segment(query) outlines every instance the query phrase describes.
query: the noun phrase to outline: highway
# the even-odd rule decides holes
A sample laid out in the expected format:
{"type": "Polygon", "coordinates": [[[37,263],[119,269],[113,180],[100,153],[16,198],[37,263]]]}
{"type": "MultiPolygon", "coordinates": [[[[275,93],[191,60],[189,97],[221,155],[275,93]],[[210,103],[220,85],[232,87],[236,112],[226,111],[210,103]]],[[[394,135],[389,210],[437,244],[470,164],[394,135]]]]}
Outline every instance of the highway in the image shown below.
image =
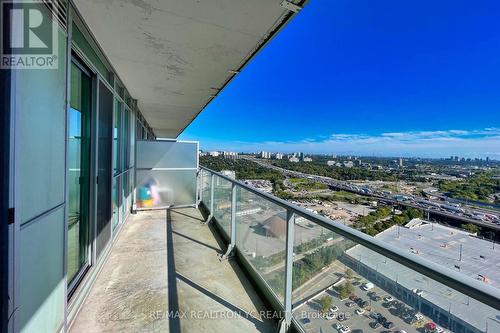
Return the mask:
{"type": "Polygon", "coordinates": [[[439,216],[458,221],[462,223],[470,223],[497,231],[500,231],[500,222],[498,219],[499,212],[462,205],[459,207],[445,201],[438,201],[416,196],[408,195],[396,195],[375,189],[372,189],[368,186],[360,186],[337,180],[332,178],[308,174],[275,166],[264,160],[247,157],[241,157],[265,167],[282,173],[283,175],[310,179],[328,185],[334,189],[341,190],[365,196],[373,197],[382,202],[396,206],[410,207],[417,208],[434,215],[439,216]],[[487,214],[492,218],[486,218],[487,214]],[[493,216],[497,217],[496,221],[493,216]]]}

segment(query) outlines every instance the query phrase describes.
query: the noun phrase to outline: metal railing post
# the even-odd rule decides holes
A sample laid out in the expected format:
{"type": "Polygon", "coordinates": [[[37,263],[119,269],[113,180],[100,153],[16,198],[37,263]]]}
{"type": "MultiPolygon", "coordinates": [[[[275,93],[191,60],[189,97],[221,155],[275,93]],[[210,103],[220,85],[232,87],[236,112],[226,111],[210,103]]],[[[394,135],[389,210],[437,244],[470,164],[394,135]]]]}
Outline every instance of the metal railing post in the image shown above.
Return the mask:
{"type": "Polygon", "coordinates": [[[236,241],[236,211],[237,187],[235,183],[231,183],[231,230],[230,243],[228,246],[226,253],[220,257],[222,261],[223,260],[228,259],[232,254],[236,241]]]}
{"type": "Polygon", "coordinates": [[[293,211],[288,209],[287,211],[286,230],[286,251],[285,274],[285,285],[284,304],[285,316],[280,329],[280,333],[284,333],[288,331],[291,325],[292,319],[292,292],[293,262],[293,255],[295,224],[295,215],[293,211]]]}
{"type": "Polygon", "coordinates": [[[210,173],[211,178],[210,181],[210,206],[209,211],[210,209],[209,215],[204,223],[207,224],[211,221],[213,217],[214,207],[214,191],[215,179],[215,175],[212,173],[210,173]]]}

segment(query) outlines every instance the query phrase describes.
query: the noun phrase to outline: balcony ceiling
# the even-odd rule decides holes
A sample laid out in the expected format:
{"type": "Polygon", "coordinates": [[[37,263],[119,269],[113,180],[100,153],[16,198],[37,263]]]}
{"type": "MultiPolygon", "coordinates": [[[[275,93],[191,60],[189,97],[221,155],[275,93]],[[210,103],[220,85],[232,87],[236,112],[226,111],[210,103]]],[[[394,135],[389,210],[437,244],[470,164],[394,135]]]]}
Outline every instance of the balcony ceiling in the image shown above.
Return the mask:
{"type": "MultiPolygon", "coordinates": [[[[74,0],[77,8],[133,98],[137,99],[141,111],[158,137],[176,138],[230,80],[235,75],[232,71],[241,69],[272,36],[291,18],[293,13],[281,6],[281,0],[98,0],[74,0]]],[[[306,1],[296,0],[297,3],[306,1]]]]}

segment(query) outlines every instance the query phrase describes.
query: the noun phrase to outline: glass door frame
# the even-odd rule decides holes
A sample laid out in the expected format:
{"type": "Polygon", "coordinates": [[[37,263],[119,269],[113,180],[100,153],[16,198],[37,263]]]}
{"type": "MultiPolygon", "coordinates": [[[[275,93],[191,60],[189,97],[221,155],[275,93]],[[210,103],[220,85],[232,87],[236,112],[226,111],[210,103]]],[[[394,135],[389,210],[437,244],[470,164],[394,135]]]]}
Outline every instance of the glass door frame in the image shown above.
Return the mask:
{"type": "MultiPolygon", "coordinates": [[[[71,66],[74,64],[81,72],[89,77],[90,81],[90,102],[89,115],[90,119],[89,126],[89,151],[88,174],[89,178],[88,183],[87,228],[87,258],[86,262],[78,271],[71,281],[67,280],[67,290],[68,300],[73,295],[89,270],[95,261],[93,256],[94,250],[93,242],[94,226],[94,212],[95,172],[94,168],[95,156],[95,140],[94,136],[96,112],[95,102],[96,98],[96,82],[97,77],[95,72],[91,70],[79,56],[75,52],[71,52],[71,58],[68,62],[70,66],[68,70],[68,90],[71,94],[71,66]]],[[[67,138],[69,137],[69,129],[71,108],[69,94],[68,99],[68,106],[67,115],[68,119],[67,138]]],[[[67,240],[69,237],[69,221],[68,219],[67,236],[67,240]]],[[[69,242],[67,241],[66,246],[69,250],[69,242]]],[[[69,141],[67,152],[69,156],[69,141]]],[[[69,184],[67,184],[69,193],[69,184]]],[[[68,272],[66,268],[66,277],[68,272]]],[[[68,203],[69,205],[69,196],[68,203]]]]}

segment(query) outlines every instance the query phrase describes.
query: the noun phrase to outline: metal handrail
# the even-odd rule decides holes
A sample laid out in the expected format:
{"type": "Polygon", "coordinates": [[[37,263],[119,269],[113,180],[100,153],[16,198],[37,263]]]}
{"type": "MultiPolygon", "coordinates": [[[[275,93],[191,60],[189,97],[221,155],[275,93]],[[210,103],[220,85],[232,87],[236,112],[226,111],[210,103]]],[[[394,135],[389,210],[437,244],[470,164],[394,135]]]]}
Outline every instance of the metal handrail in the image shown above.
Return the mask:
{"type": "Polygon", "coordinates": [[[373,237],[345,225],[341,223],[319,215],[314,214],[298,206],[279,198],[251,187],[240,181],[232,179],[208,168],[200,166],[200,168],[225,180],[230,182],[295,214],[309,220],[342,236],[366,247],[428,277],[479,301],[495,309],[500,310],[500,290],[492,286],[471,278],[463,274],[411,254],[402,252],[399,248],[385,243],[373,237]]]}

